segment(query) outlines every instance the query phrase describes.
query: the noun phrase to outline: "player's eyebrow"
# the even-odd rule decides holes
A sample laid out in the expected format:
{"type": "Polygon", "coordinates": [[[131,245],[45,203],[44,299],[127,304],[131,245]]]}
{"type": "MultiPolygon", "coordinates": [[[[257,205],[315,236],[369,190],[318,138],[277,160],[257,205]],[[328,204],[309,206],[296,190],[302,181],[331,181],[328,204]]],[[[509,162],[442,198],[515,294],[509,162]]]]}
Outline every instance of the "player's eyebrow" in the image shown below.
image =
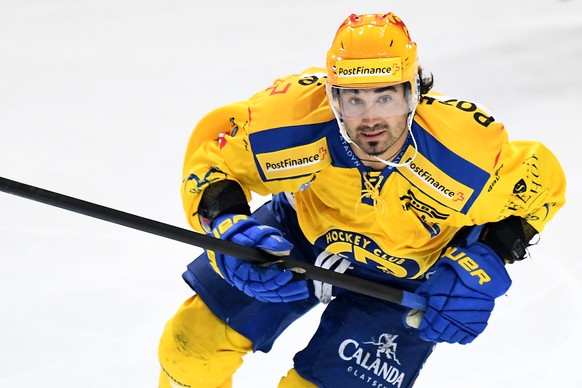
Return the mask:
{"type": "MultiPolygon", "coordinates": [[[[388,91],[396,92],[397,91],[395,86],[387,86],[383,87],[375,89],[374,90],[373,92],[379,94],[388,91]]],[[[343,89],[347,92],[350,92],[355,94],[359,94],[361,89],[355,88],[352,88],[348,89],[343,89]]]]}

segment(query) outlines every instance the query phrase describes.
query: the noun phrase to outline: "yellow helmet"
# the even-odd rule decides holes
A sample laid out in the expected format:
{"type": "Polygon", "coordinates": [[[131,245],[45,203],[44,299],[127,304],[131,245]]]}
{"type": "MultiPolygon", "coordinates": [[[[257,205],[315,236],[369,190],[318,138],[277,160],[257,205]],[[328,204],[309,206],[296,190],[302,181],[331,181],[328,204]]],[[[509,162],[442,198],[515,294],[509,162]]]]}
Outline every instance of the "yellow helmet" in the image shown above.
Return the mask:
{"type": "Polygon", "coordinates": [[[408,81],[414,89],[416,85],[416,78],[418,71],[418,62],[416,52],[416,44],[411,39],[408,30],[400,18],[391,13],[381,14],[350,15],[339,28],[327,55],[327,81],[329,85],[334,86],[353,88],[387,86],[408,81]]]}
{"type": "MultiPolygon", "coordinates": [[[[326,90],[331,108],[339,126],[340,133],[347,143],[354,143],[346,130],[346,119],[353,121],[369,115],[372,108],[360,103],[352,104],[349,97],[354,89],[377,89],[379,93],[389,93],[388,90],[401,90],[403,94],[401,102],[396,98],[387,103],[383,98],[373,104],[374,114],[381,118],[400,116],[406,116],[406,126],[416,150],[416,141],[411,129],[416,107],[420,99],[420,80],[416,46],[402,20],[392,13],[378,14],[350,15],[342,24],[336,33],[332,45],[327,54],[327,75],[326,90]],[[347,96],[345,102],[341,97],[347,96]],[[400,83],[403,88],[397,88],[400,83]]],[[[383,160],[371,154],[371,156],[384,164],[394,167],[404,166],[416,157],[416,152],[413,157],[404,163],[383,160]]]]}

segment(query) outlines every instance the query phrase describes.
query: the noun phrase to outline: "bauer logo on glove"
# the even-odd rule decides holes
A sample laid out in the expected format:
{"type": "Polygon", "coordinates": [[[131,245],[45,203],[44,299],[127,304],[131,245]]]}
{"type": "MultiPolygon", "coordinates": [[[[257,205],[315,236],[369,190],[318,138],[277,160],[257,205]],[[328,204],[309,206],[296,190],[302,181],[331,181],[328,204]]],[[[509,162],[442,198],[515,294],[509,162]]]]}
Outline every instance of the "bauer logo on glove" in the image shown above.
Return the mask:
{"type": "Polygon", "coordinates": [[[476,242],[466,247],[452,246],[447,249],[444,254],[437,262],[434,274],[416,290],[417,294],[427,297],[427,309],[422,319],[419,329],[420,338],[428,341],[466,344],[471,342],[485,330],[490,316],[495,304],[495,299],[505,293],[511,285],[511,280],[504,266],[503,260],[490,248],[484,244],[476,242]]]}
{"type": "Polygon", "coordinates": [[[443,256],[450,259],[454,261],[470,274],[470,275],[478,278],[478,281],[481,285],[487,282],[491,281],[491,277],[470,257],[464,252],[459,250],[457,247],[452,246],[447,248],[443,256]]]}

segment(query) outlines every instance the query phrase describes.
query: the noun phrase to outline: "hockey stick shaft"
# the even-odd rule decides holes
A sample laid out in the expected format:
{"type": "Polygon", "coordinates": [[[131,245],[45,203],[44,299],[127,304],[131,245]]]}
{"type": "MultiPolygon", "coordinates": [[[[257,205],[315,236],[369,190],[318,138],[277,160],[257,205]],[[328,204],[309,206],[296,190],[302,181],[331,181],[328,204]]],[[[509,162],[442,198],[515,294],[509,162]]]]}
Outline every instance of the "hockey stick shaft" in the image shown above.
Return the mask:
{"type": "Polygon", "coordinates": [[[318,280],[335,286],[417,310],[426,310],[426,300],[419,295],[364,279],[345,274],[341,274],[296,260],[289,256],[283,257],[274,256],[258,249],[239,245],[226,240],[222,240],[206,235],[107,207],[26,184],[0,177],[0,191],[106,221],[177,241],[205,249],[216,251],[248,261],[255,263],[264,263],[281,262],[282,266],[313,280],[318,280]]]}

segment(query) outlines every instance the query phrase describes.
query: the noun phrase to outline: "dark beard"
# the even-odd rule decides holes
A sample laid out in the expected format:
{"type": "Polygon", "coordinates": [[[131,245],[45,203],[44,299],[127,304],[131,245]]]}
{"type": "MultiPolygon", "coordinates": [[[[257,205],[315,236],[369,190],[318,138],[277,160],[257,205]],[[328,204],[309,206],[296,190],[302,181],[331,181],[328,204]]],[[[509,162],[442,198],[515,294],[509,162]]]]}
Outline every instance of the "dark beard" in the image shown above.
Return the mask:
{"type": "MultiPolygon", "coordinates": [[[[370,155],[373,156],[378,157],[388,150],[386,148],[385,150],[379,151],[373,152],[375,151],[366,152],[370,155]]],[[[377,142],[371,142],[367,144],[374,149],[377,145],[377,142]]]]}

